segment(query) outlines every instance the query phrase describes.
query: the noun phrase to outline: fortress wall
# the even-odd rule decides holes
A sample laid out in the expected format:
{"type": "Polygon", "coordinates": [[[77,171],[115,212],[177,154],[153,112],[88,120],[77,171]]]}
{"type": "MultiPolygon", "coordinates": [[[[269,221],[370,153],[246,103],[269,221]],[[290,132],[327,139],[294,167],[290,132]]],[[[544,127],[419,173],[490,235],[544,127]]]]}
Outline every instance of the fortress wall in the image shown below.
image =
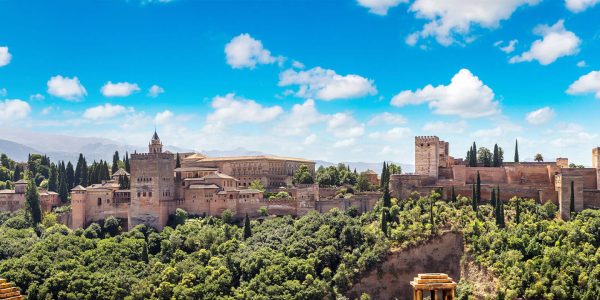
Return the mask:
{"type": "Polygon", "coordinates": [[[25,194],[24,194],[5,193],[7,194],[0,194],[0,210],[3,211],[15,211],[19,209],[21,209],[25,207],[25,194]]]}
{"type": "Polygon", "coordinates": [[[452,167],[453,177],[454,181],[462,183],[466,183],[466,166],[464,165],[453,165],[452,167]]]}
{"type": "Polygon", "coordinates": [[[441,179],[453,179],[453,168],[441,168],[443,167],[439,168],[439,173],[438,178],[441,179]]]}
{"type": "Polygon", "coordinates": [[[583,176],[583,189],[597,189],[597,169],[591,168],[569,168],[567,169],[562,169],[562,173],[569,176],[583,176]]]}
{"type": "Polygon", "coordinates": [[[584,204],[584,209],[589,209],[587,208],[596,209],[600,209],[600,190],[584,190],[583,192],[584,204]]]}
{"type": "Polygon", "coordinates": [[[477,176],[477,172],[479,172],[481,181],[482,183],[497,184],[503,184],[507,183],[507,179],[506,172],[504,167],[469,167],[465,169],[465,176],[467,184],[471,184],[476,183],[477,176]]]}

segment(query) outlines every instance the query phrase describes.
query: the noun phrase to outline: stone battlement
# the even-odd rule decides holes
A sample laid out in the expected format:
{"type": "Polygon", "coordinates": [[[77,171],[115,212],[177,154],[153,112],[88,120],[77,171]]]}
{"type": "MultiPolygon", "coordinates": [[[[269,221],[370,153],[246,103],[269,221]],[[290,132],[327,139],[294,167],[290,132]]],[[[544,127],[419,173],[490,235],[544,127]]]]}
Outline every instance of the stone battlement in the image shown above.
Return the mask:
{"type": "Polygon", "coordinates": [[[168,153],[134,153],[130,155],[130,159],[133,160],[145,160],[157,158],[166,159],[173,159],[173,155],[168,153]]]}
{"type": "Polygon", "coordinates": [[[416,136],[415,138],[415,142],[418,143],[433,142],[437,142],[439,141],[439,137],[435,136],[416,136]]]}

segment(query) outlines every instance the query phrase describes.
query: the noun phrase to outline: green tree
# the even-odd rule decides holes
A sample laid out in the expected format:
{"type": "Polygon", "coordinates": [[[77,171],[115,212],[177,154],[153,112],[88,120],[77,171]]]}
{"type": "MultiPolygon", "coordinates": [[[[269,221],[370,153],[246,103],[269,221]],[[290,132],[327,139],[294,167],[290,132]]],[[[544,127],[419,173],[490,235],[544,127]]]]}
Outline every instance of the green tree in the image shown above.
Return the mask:
{"type": "Polygon", "coordinates": [[[41,222],[42,216],[38,190],[36,185],[33,179],[29,177],[28,184],[26,190],[26,199],[25,206],[32,224],[35,225],[39,224],[41,222]]]}
{"type": "Polygon", "coordinates": [[[104,221],[104,232],[113,237],[119,234],[121,230],[120,222],[118,219],[113,216],[108,216],[104,221]]]}
{"type": "Polygon", "coordinates": [[[48,189],[49,191],[58,192],[59,179],[58,178],[58,172],[57,168],[55,164],[51,164],[51,167],[50,176],[48,180],[48,189]]]}
{"type": "Polygon", "coordinates": [[[358,181],[357,179],[356,189],[359,191],[366,191],[370,190],[370,183],[367,177],[364,173],[362,173],[358,175],[358,181]]]}
{"type": "Polygon", "coordinates": [[[496,144],[495,143],[493,153],[493,157],[492,166],[494,167],[498,167],[501,165],[500,161],[500,157],[498,145],[496,144]]]}
{"type": "Polygon", "coordinates": [[[491,167],[492,165],[492,154],[490,150],[488,148],[484,147],[480,147],[478,151],[477,152],[477,162],[485,167],[491,167]]]}
{"type": "Polygon", "coordinates": [[[244,240],[246,240],[251,237],[252,233],[251,229],[251,225],[249,217],[247,213],[246,213],[244,222],[243,235],[244,240]]]}
{"type": "Polygon", "coordinates": [[[74,183],[74,178],[75,178],[73,166],[71,162],[69,161],[66,166],[65,170],[66,174],[65,172],[66,179],[67,189],[70,190],[75,186],[74,183]]]}
{"type": "Polygon", "coordinates": [[[181,165],[180,156],[178,152],[176,155],[176,166],[174,167],[179,168],[181,167],[181,165]]]}
{"type": "Polygon", "coordinates": [[[475,184],[473,184],[472,187],[472,199],[471,197],[472,207],[473,211],[477,212],[478,207],[477,198],[477,193],[475,184]]]}
{"type": "Polygon", "coordinates": [[[383,206],[387,208],[391,207],[391,196],[389,191],[389,187],[387,185],[384,187],[383,200],[383,206]]]}
{"type": "Polygon", "coordinates": [[[476,202],[478,206],[481,201],[481,180],[479,171],[477,171],[476,186],[476,202]]]}
{"type": "Polygon", "coordinates": [[[295,185],[302,184],[312,184],[314,183],[314,179],[312,174],[307,166],[303,164],[298,168],[294,174],[293,178],[293,182],[295,185]]]}
{"type": "Polygon", "coordinates": [[[185,223],[188,218],[188,213],[184,209],[178,208],[177,207],[175,214],[175,226],[185,224],[185,223]]]}
{"type": "Polygon", "coordinates": [[[455,192],[455,188],[456,187],[452,186],[451,191],[451,199],[450,197],[451,202],[455,202],[457,201],[457,197],[455,192]]]}
{"type": "Polygon", "coordinates": [[[119,166],[120,157],[118,151],[115,151],[114,156],[113,154],[111,169],[111,174],[115,174],[118,170],[119,168],[118,164],[119,166]]]}
{"type": "Polygon", "coordinates": [[[383,188],[386,186],[387,170],[387,166],[385,160],[383,163],[381,175],[380,180],[380,187],[383,188]]]}
{"type": "Polygon", "coordinates": [[[543,162],[544,160],[542,154],[538,153],[534,156],[534,160],[539,163],[539,162],[543,162]]]}
{"type": "Polygon", "coordinates": [[[385,209],[383,209],[381,215],[381,231],[383,232],[384,236],[387,236],[388,234],[388,219],[387,210],[385,209]]]}
{"type": "Polygon", "coordinates": [[[517,197],[515,206],[516,205],[515,209],[516,211],[515,216],[515,220],[516,224],[518,224],[520,223],[521,215],[521,210],[520,206],[521,198],[517,197]]]}
{"type": "Polygon", "coordinates": [[[58,189],[59,198],[61,199],[62,203],[67,203],[68,201],[68,193],[69,193],[67,180],[66,179],[66,171],[65,167],[64,162],[61,162],[60,165],[58,175],[59,173],[59,179],[58,183],[59,183],[58,189]]]}
{"type": "Polygon", "coordinates": [[[496,207],[496,190],[493,188],[491,192],[491,198],[490,202],[493,207],[496,207]]]}
{"type": "Polygon", "coordinates": [[[434,216],[433,212],[434,202],[436,197],[432,196],[431,198],[430,196],[429,214],[432,233],[434,230],[435,224],[434,220],[434,216]]]}
{"type": "Polygon", "coordinates": [[[518,145],[518,140],[515,140],[515,147],[514,162],[519,162],[519,158],[518,145]]]}
{"type": "Polygon", "coordinates": [[[257,179],[258,180],[254,180],[250,183],[249,188],[261,191],[262,192],[264,192],[266,189],[263,184],[261,180],[257,179]]]}
{"type": "Polygon", "coordinates": [[[402,173],[402,169],[400,165],[397,165],[393,163],[389,163],[386,167],[387,173],[387,180],[389,184],[389,182],[390,176],[394,174],[400,174],[402,173]]]}

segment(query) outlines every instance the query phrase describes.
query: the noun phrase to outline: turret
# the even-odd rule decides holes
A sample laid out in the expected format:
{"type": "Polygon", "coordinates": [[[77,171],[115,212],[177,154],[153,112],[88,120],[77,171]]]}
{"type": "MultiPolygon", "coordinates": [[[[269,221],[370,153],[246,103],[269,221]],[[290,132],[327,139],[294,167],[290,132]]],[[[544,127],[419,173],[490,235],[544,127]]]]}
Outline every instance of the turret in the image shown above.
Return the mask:
{"type": "Polygon", "coordinates": [[[80,185],[79,185],[71,190],[71,197],[72,219],[72,223],[71,225],[72,229],[84,228],[86,221],[86,189],[80,185]]]}
{"type": "Polygon", "coordinates": [[[156,130],[155,131],[151,140],[149,144],[149,153],[162,153],[162,146],[163,146],[157,133],[156,130]]]}
{"type": "Polygon", "coordinates": [[[415,136],[415,174],[420,175],[425,175],[437,178],[438,176],[438,170],[440,163],[440,139],[436,136],[415,136]]]}

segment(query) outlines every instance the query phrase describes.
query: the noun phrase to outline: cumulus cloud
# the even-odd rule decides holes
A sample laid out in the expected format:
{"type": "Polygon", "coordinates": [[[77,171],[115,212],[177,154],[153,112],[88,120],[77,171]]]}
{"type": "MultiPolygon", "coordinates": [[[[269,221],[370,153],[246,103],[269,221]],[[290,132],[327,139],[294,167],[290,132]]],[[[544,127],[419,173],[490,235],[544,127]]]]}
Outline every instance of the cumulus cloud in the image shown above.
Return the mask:
{"type": "Polygon", "coordinates": [[[380,131],[369,134],[369,138],[378,139],[382,139],[388,141],[398,140],[404,138],[408,137],[411,135],[411,131],[409,128],[403,127],[397,127],[384,131],[380,131]]]}
{"type": "Polygon", "coordinates": [[[600,2],[600,0],[565,0],[566,7],[572,12],[578,13],[583,11],[589,8],[594,6],[600,2]]]}
{"type": "Polygon", "coordinates": [[[29,100],[40,101],[45,99],[45,97],[41,94],[37,93],[32,95],[29,97],[29,100]]]}
{"type": "Polygon", "coordinates": [[[165,124],[170,120],[171,120],[174,115],[171,111],[167,110],[165,110],[165,111],[157,113],[154,119],[154,123],[157,125],[161,125],[165,124]]]}
{"type": "Polygon", "coordinates": [[[393,114],[388,112],[383,112],[385,113],[378,114],[372,117],[371,119],[367,124],[371,126],[383,124],[390,125],[399,125],[406,124],[407,122],[406,118],[401,115],[397,114],[393,114]]]}
{"type": "Polygon", "coordinates": [[[423,130],[426,131],[436,133],[463,133],[467,129],[468,125],[466,121],[463,120],[455,122],[433,121],[427,123],[423,126],[423,130]]]}
{"type": "Polygon", "coordinates": [[[293,105],[290,113],[284,118],[281,126],[276,129],[276,133],[285,136],[291,136],[304,135],[308,133],[310,126],[326,120],[328,116],[320,114],[316,108],[314,100],[309,99],[304,102],[305,103],[293,105]]]}
{"type": "Polygon", "coordinates": [[[279,75],[279,86],[299,85],[299,89],[295,94],[300,97],[313,98],[329,101],[330,100],[354,98],[377,94],[377,90],[374,84],[374,81],[355,74],[343,75],[337,74],[334,70],[324,69],[320,67],[316,67],[309,70],[303,71],[298,71],[291,69],[286,70],[279,75]]]}
{"type": "Polygon", "coordinates": [[[213,129],[217,129],[229,124],[252,123],[261,123],[273,120],[281,114],[283,113],[283,109],[279,106],[265,107],[253,100],[237,96],[233,93],[230,93],[224,96],[217,96],[213,98],[211,105],[215,111],[208,115],[206,121],[208,127],[213,129]]]}
{"type": "Polygon", "coordinates": [[[592,142],[596,140],[599,135],[595,133],[591,133],[587,132],[585,128],[579,124],[573,123],[559,123],[555,132],[558,134],[558,137],[552,140],[551,144],[555,147],[559,147],[578,146],[584,143],[592,142]]]}
{"type": "Polygon", "coordinates": [[[283,57],[276,57],[272,56],[270,51],[264,48],[262,42],[253,38],[249,34],[245,33],[233,38],[230,42],[226,44],[224,51],[225,51],[227,64],[228,64],[233,68],[248,68],[252,69],[256,67],[257,64],[271,64],[283,60],[283,57]]]}
{"type": "Polygon", "coordinates": [[[8,93],[6,88],[0,88],[0,97],[5,97],[7,94],[8,93]]]}
{"type": "Polygon", "coordinates": [[[369,12],[374,14],[381,15],[387,15],[389,9],[398,5],[401,3],[405,3],[409,0],[358,0],[358,4],[369,9],[369,12]]]}
{"type": "Polygon", "coordinates": [[[435,87],[430,84],[421,89],[414,91],[407,90],[401,92],[393,97],[391,101],[392,105],[400,107],[407,105],[415,105],[427,103],[434,113],[444,115],[457,115],[464,118],[475,118],[489,116],[500,113],[499,105],[492,90],[477,77],[472,74],[468,69],[461,69],[458,73],[453,76],[449,85],[439,85],[435,87]]]}
{"type": "Polygon", "coordinates": [[[579,61],[576,65],[577,67],[582,68],[587,67],[587,65],[585,61],[583,60],[581,61],[579,61]]]}
{"type": "Polygon", "coordinates": [[[518,42],[519,41],[515,39],[508,42],[508,43],[503,46],[501,46],[505,43],[503,41],[499,41],[494,44],[494,46],[498,47],[501,51],[508,54],[508,53],[512,53],[515,49],[515,47],[518,42]]]}
{"type": "Polygon", "coordinates": [[[8,99],[0,102],[0,124],[16,120],[23,119],[27,117],[31,111],[30,105],[26,102],[19,99],[8,99]]]}
{"type": "Polygon", "coordinates": [[[106,97],[126,97],[132,94],[132,93],[140,91],[140,89],[138,85],[134,83],[125,82],[113,83],[109,80],[101,89],[101,93],[106,97]]]}
{"type": "Polygon", "coordinates": [[[474,132],[472,136],[476,138],[491,138],[495,139],[500,138],[509,134],[516,132],[520,132],[523,128],[521,126],[508,122],[504,122],[493,128],[487,129],[481,129],[474,132]]]}
{"type": "Polygon", "coordinates": [[[303,144],[306,146],[314,144],[314,141],[315,143],[317,139],[317,135],[313,133],[309,135],[304,139],[303,144]]]}
{"type": "Polygon", "coordinates": [[[354,138],[362,136],[365,132],[365,128],[364,124],[360,123],[353,118],[349,113],[337,113],[330,116],[327,122],[327,131],[337,138],[354,138]]]}
{"type": "Polygon", "coordinates": [[[555,111],[552,108],[548,107],[543,107],[543,108],[533,111],[527,114],[526,119],[530,124],[537,125],[545,124],[553,119],[555,115],[555,111]]]}
{"type": "Polygon", "coordinates": [[[165,92],[165,90],[161,87],[157,85],[153,85],[149,88],[147,96],[154,98],[158,97],[161,94],[165,92]]]}
{"type": "Polygon", "coordinates": [[[8,47],[0,47],[0,68],[9,64],[12,58],[12,56],[9,51],[8,47]]]}
{"type": "Polygon", "coordinates": [[[539,25],[534,29],[534,33],[543,37],[533,42],[530,49],[520,55],[515,56],[510,59],[510,63],[527,62],[534,60],[536,60],[542,65],[547,65],[552,63],[561,57],[574,55],[578,53],[581,40],[572,32],[565,29],[563,20],[560,20],[552,26],[544,25],[539,25]]]}
{"type": "Polygon", "coordinates": [[[122,114],[129,112],[133,112],[135,110],[132,108],[127,108],[121,105],[113,105],[107,102],[106,104],[93,107],[86,109],[83,115],[84,118],[91,120],[100,120],[109,119],[122,114]]]}
{"type": "Polygon", "coordinates": [[[337,148],[341,148],[353,146],[356,143],[356,139],[354,138],[347,138],[349,139],[344,139],[336,141],[333,146],[333,147],[337,148]]]}
{"type": "Polygon", "coordinates": [[[47,91],[50,95],[72,101],[79,101],[88,94],[86,90],[77,77],[70,78],[59,75],[50,78],[47,84],[47,91]]]}
{"type": "Polygon", "coordinates": [[[582,76],[570,85],[566,92],[569,94],[575,95],[586,94],[595,94],[596,99],[600,99],[600,71],[594,71],[582,76]]]}
{"type": "Polygon", "coordinates": [[[419,38],[423,38],[434,37],[441,45],[449,45],[456,42],[456,36],[467,36],[467,40],[471,40],[470,34],[472,25],[476,25],[483,28],[495,28],[499,26],[500,21],[508,19],[515,11],[518,8],[525,5],[536,5],[540,0],[504,0],[500,1],[496,0],[446,0],[442,1],[436,0],[415,0],[409,10],[414,12],[417,18],[429,20],[420,31],[412,34],[412,38],[406,40],[408,44],[416,44],[419,38]]]}

